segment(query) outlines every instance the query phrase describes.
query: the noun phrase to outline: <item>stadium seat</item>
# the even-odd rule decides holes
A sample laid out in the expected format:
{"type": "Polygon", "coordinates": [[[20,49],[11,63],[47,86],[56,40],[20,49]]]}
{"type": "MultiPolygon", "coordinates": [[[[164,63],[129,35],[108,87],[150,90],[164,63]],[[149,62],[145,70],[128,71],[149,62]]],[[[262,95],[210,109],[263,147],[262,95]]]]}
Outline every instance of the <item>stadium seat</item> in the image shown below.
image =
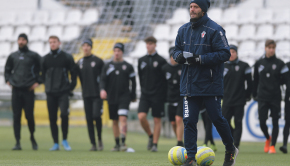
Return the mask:
{"type": "Polygon", "coordinates": [[[50,18],[47,23],[47,25],[51,26],[52,25],[62,25],[64,23],[65,17],[65,11],[55,11],[50,13],[50,18]]]}
{"type": "Polygon", "coordinates": [[[46,37],[48,40],[49,36],[54,35],[59,37],[61,41],[62,39],[63,31],[63,27],[61,26],[52,26],[48,28],[47,37],[46,37]]]}
{"type": "Polygon", "coordinates": [[[48,42],[44,45],[44,54],[40,56],[43,56],[49,53],[50,51],[50,46],[48,42]]]}
{"type": "MultiPolygon", "coordinates": [[[[132,65],[133,65],[134,62],[134,59],[132,57],[126,56],[124,58],[125,61],[132,65]]],[[[135,66],[133,66],[133,67],[134,67],[135,66]]],[[[136,73],[136,70],[135,71],[136,73]]]]}
{"type": "Polygon", "coordinates": [[[290,56],[290,42],[288,41],[280,41],[282,42],[277,42],[276,52],[277,56],[281,56],[285,57],[286,56],[290,56]]]}
{"type": "Polygon", "coordinates": [[[240,28],[239,35],[237,37],[238,40],[241,40],[254,39],[256,29],[254,25],[244,25],[240,28]]]}
{"type": "Polygon", "coordinates": [[[255,23],[257,24],[272,23],[273,19],[273,11],[270,9],[261,9],[259,10],[258,10],[256,19],[255,23]]]}
{"type": "Polygon", "coordinates": [[[258,40],[263,40],[268,39],[273,37],[273,26],[268,24],[267,25],[263,25],[259,26],[257,31],[255,39],[258,40]]]}
{"type": "Polygon", "coordinates": [[[0,48],[1,52],[0,50],[0,56],[4,57],[8,57],[8,56],[11,52],[11,47],[10,42],[1,42],[0,44],[0,48]]]}
{"type": "Polygon", "coordinates": [[[239,4],[239,8],[242,8],[247,9],[252,8],[256,9],[258,8],[262,8],[264,3],[264,0],[246,0],[239,4]]]}
{"type": "Polygon", "coordinates": [[[18,26],[15,31],[11,38],[11,41],[16,41],[19,35],[19,34],[24,33],[28,36],[28,40],[29,39],[30,33],[30,27],[28,26],[18,26]]]}
{"type": "Polygon", "coordinates": [[[166,21],[167,24],[172,24],[170,25],[177,24],[184,24],[190,21],[190,18],[189,9],[179,8],[181,9],[177,9],[174,13],[172,18],[166,21]]]}
{"type": "Polygon", "coordinates": [[[95,9],[89,9],[85,11],[82,18],[79,22],[79,25],[89,25],[98,21],[98,17],[99,15],[97,10],[95,9]]]}
{"type": "Polygon", "coordinates": [[[258,42],[256,49],[256,55],[255,56],[259,57],[263,55],[264,53],[265,55],[265,41],[262,41],[258,42]]]}
{"type": "Polygon", "coordinates": [[[10,41],[12,36],[13,36],[14,28],[10,26],[3,26],[2,28],[1,26],[0,33],[0,41],[10,41]]]}
{"type": "Polygon", "coordinates": [[[61,40],[66,42],[76,38],[79,36],[80,32],[79,26],[75,26],[77,25],[73,26],[67,26],[64,30],[63,36],[61,40]]]}
{"type": "Polygon", "coordinates": [[[64,22],[64,25],[70,25],[79,23],[80,20],[82,16],[82,14],[80,10],[78,10],[74,9],[76,10],[71,10],[67,12],[67,15],[64,22]]]}
{"type": "Polygon", "coordinates": [[[170,26],[166,24],[159,24],[161,25],[157,25],[154,31],[153,36],[158,40],[167,40],[169,36],[170,32],[170,26]]]}
{"type": "Polygon", "coordinates": [[[34,43],[30,43],[29,46],[30,50],[31,50],[38,53],[39,55],[43,56],[44,52],[44,46],[43,42],[32,42],[34,43]]]}
{"type": "Polygon", "coordinates": [[[49,17],[49,13],[47,11],[41,10],[36,12],[35,12],[33,16],[33,18],[30,24],[34,26],[39,25],[46,25],[48,21],[49,17]]]}
{"type": "Polygon", "coordinates": [[[212,8],[214,9],[210,9],[208,12],[208,14],[209,18],[210,18],[217,23],[221,23],[222,13],[222,9],[218,8],[212,8]]]}
{"type": "Polygon", "coordinates": [[[144,41],[141,41],[137,42],[137,43],[133,52],[130,53],[130,56],[134,58],[139,58],[143,56],[147,53],[146,44],[144,41]]]}
{"type": "Polygon", "coordinates": [[[250,24],[255,23],[256,13],[255,9],[251,9],[241,8],[243,9],[239,9],[239,14],[237,22],[238,20],[238,24],[250,24]]]}
{"type": "Polygon", "coordinates": [[[157,45],[156,50],[160,56],[161,56],[166,59],[169,59],[169,42],[165,41],[160,41],[162,42],[158,42],[157,45]]]}
{"type": "Polygon", "coordinates": [[[0,13],[0,18],[1,16],[0,21],[0,26],[3,26],[14,25],[16,19],[16,15],[15,12],[4,12],[4,11],[0,13]]]}
{"type": "Polygon", "coordinates": [[[238,17],[238,10],[235,8],[229,8],[225,10],[223,14],[223,16],[221,22],[223,24],[233,24],[237,23],[238,17]]]}
{"type": "Polygon", "coordinates": [[[290,9],[281,9],[277,10],[274,14],[274,16],[273,23],[277,24],[288,23],[289,25],[290,21],[290,9]]]}
{"type": "Polygon", "coordinates": [[[238,52],[239,56],[243,57],[247,57],[251,55],[255,55],[256,45],[254,41],[245,41],[241,43],[239,47],[238,52]]]}
{"type": "Polygon", "coordinates": [[[13,42],[11,50],[11,52],[14,52],[18,50],[18,44],[16,40],[15,42],[13,42]]]}
{"type": "Polygon", "coordinates": [[[238,46],[238,42],[234,40],[228,40],[228,44],[230,45],[234,45],[238,46]]]}
{"type": "Polygon", "coordinates": [[[237,36],[238,32],[238,26],[236,25],[228,25],[224,27],[224,28],[226,32],[226,36],[228,40],[235,40],[237,36]]]}
{"type": "Polygon", "coordinates": [[[273,38],[276,40],[286,40],[284,39],[289,40],[290,38],[290,25],[279,25],[276,29],[276,31],[273,38]]]}
{"type": "Polygon", "coordinates": [[[44,26],[36,26],[32,29],[31,34],[29,38],[29,40],[34,41],[46,41],[48,40],[46,34],[46,27],[44,26]]]}
{"type": "Polygon", "coordinates": [[[179,28],[183,25],[181,24],[179,25],[174,25],[171,29],[168,39],[170,41],[175,41],[176,39],[179,28]]]}
{"type": "Polygon", "coordinates": [[[14,24],[15,25],[17,26],[22,25],[29,25],[32,21],[32,19],[33,13],[29,11],[23,12],[22,11],[17,13],[17,18],[14,24]]]}

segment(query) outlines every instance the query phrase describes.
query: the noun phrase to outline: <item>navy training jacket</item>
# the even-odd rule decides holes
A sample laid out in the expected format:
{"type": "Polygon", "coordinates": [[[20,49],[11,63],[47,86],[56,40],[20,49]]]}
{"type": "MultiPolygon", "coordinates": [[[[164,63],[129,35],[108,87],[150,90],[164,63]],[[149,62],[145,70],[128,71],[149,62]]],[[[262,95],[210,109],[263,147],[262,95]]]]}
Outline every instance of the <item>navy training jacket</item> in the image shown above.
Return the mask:
{"type": "Polygon", "coordinates": [[[188,22],[179,28],[175,43],[175,49],[173,54],[173,58],[176,59],[178,55],[184,52],[188,52],[200,55],[201,59],[201,65],[192,65],[182,64],[182,71],[180,83],[180,96],[223,96],[223,80],[224,62],[228,61],[231,55],[229,50],[229,46],[225,34],[225,30],[219,25],[213,21],[206,14],[200,19],[194,23],[188,22]]]}

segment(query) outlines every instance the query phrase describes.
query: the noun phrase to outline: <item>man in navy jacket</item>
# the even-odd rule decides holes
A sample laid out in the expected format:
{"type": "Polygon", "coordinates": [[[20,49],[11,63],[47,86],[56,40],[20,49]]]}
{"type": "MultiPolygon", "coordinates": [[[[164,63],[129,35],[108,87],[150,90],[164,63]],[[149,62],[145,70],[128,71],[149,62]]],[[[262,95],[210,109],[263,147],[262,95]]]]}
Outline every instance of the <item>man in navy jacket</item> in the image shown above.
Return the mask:
{"type": "Polygon", "coordinates": [[[219,133],[226,148],[225,160],[223,166],[234,166],[238,151],[233,144],[233,138],[227,120],[222,116],[221,107],[221,99],[223,95],[223,80],[224,62],[228,61],[231,55],[230,56],[229,46],[226,38],[224,29],[219,25],[210,19],[207,15],[207,11],[210,6],[210,0],[191,0],[190,5],[190,22],[185,24],[178,30],[178,34],[176,38],[174,57],[175,61],[182,65],[182,71],[180,83],[180,92],[184,99],[183,106],[184,110],[183,122],[184,120],[184,135],[185,147],[189,157],[184,165],[185,166],[196,166],[195,157],[197,151],[197,147],[196,143],[197,139],[197,126],[199,111],[201,107],[201,103],[204,103],[209,116],[219,133]]]}

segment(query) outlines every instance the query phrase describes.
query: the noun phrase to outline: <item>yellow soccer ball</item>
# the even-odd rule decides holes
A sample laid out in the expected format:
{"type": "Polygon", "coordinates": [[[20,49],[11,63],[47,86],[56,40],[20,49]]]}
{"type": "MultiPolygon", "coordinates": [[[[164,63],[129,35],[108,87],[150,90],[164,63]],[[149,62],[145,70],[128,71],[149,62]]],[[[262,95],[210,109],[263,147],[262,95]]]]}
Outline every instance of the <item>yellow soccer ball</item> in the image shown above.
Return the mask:
{"type": "Polygon", "coordinates": [[[185,148],[180,146],[176,146],[172,148],[171,148],[168,153],[168,159],[170,162],[171,163],[174,165],[182,165],[184,162],[185,164],[185,162],[187,158],[187,152],[185,148]]]}
{"type": "Polygon", "coordinates": [[[215,159],[215,154],[213,150],[211,148],[207,147],[206,147],[201,146],[197,148],[197,152],[196,157],[197,165],[200,166],[208,166],[212,165],[215,159]]]}

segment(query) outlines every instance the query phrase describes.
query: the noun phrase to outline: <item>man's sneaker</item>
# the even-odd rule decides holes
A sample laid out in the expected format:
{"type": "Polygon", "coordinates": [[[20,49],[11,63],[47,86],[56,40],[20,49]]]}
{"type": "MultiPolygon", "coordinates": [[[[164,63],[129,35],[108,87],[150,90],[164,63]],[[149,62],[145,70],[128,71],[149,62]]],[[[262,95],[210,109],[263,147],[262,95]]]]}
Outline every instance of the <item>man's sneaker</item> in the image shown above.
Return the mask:
{"type": "Polygon", "coordinates": [[[271,140],[271,137],[268,137],[270,138],[266,140],[264,148],[264,152],[267,153],[269,152],[271,140]]]}
{"type": "Polygon", "coordinates": [[[114,145],[116,146],[112,148],[111,151],[114,152],[120,151],[120,145],[114,145]]]}
{"type": "Polygon", "coordinates": [[[239,151],[235,146],[235,151],[226,151],[225,153],[225,157],[223,166],[234,166],[235,164],[236,158],[239,152],[239,151]]]}
{"type": "Polygon", "coordinates": [[[158,149],[156,145],[153,145],[151,149],[151,152],[158,152],[158,149]]]}
{"type": "Polygon", "coordinates": [[[58,151],[59,149],[59,144],[57,143],[55,143],[52,148],[48,149],[51,151],[58,151]]]}
{"type": "Polygon", "coordinates": [[[32,142],[32,149],[34,150],[38,150],[38,146],[36,142],[34,142],[36,141],[32,142]]]}
{"type": "Polygon", "coordinates": [[[63,146],[66,151],[71,151],[71,148],[68,142],[66,141],[68,140],[63,140],[62,143],[63,146]]]}
{"type": "Polygon", "coordinates": [[[181,166],[197,166],[196,161],[192,158],[188,158],[184,164],[181,166]]]}
{"type": "Polygon", "coordinates": [[[120,149],[120,151],[126,151],[127,149],[127,148],[126,144],[121,144],[120,149]]]}
{"type": "Polygon", "coordinates": [[[21,144],[17,144],[11,149],[14,150],[22,150],[21,146],[19,145],[21,144]]]}
{"type": "Polygon", "coordinates": [[[287,146],[282,146],[280,147],[280,151],[281,151],[285,154],[287,154],[288,153],[287,148],[287,146]]]}
{"type": "Polygon", "coordinates": [[[153,145],[153,138],[149,138],[148,145],[147,146],[147,150],[151,150],[151,149],[153,145]]]}
{"type": "Polygon", "coordinates": [[[275,154],[276,153],[275,146],[270,146],[269,153],[270,154],[275,154]]]}
{"type": "Polygon", "coordinates": [[[217,149],[216,145],[211,144],[210,147],[215,153],[217,150],[217,149]]]}
{"type": "Polygon", "coordinates": [[[96,145],[92,145],[91,149],[89,150],[92,151],[97,151],[97,149],[96,145]]]}
{"type": "Polygon", "coordinates": [[[103,148],[103,144],[101,140],[99,140],[98,143],[98,150],[101,151],[102,151],[104,147],[103,148]]]}

